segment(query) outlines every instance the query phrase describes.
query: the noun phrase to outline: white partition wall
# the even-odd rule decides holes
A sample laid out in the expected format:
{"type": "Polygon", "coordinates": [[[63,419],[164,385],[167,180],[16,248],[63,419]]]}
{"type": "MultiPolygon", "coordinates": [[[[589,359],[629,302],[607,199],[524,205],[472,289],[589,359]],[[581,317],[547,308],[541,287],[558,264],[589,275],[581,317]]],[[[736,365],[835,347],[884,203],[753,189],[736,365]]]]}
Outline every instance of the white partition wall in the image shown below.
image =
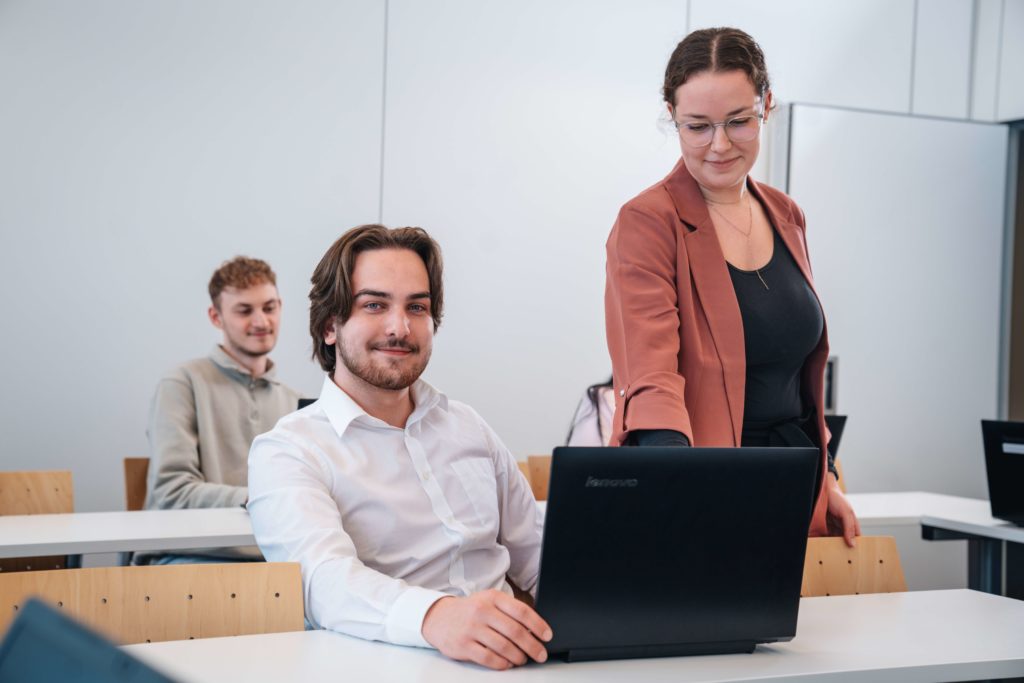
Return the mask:
{"type": "Polygon", "coordinates": [[[749,32],[763,48],[777,96],[787,102],[808,102],[873,110],[906,112],[910,110],[913,64],[914,0],[774,0],[770,2],[752,2],[748,0],[691,0],[689,30],[714,26],[735,26],[749,32]]]}
{"type": "Polygon", "coordinates": [[[986,498],[979,419],[996,417],[1007,134],[1004,126],[797,106],[792,111],[789,190],[807,213],[809,243],[818,290],[825,308],[833,354],[839,357],[838,410],[851,416],[842,443],[843,467],[852,491],[923,490],[986,498]]]}
{"type": "Polygon", "coordinates": [[[239,0],[208,3],[32,0],[0,3],[0,226],[0,284],[8,300],[0,361],[4,390],[0,398],[3,426],[2,469],[72,468],[78,509],[115,509],[123,503],[121,457],[148,454],[145,433],[149,399],[161,373],[180,362],[206,353],[219,337],[206,319],[206,282],[218,263],[239,253],[266,258],[277,271],[285,308],[277,359],[282,378],[304,392],[318,392],[320,372],[309,360],[307,281],[318,258],[343,227],[376,219],[379,203],[384,3],[376,1],[255,3],[239,0]]]}
{"type": "Polygon", "coordinates": [[[391,0],[389,10],[383,216],[387,225],[420,224],[438,238],[446,256],[446,315],[426,378],[479,410],[519,458],[562,444],[583,389],[610,374],[603,323],[604,243],[621,204],[668,173],[679,155],[675,135],[658,126],[663,111],[659,94],[666,59],[685,31],[685,3],[672,0],[636,3],[601,1],[484,3],[468,0],[423,3],[416,0],[391,0]]]}

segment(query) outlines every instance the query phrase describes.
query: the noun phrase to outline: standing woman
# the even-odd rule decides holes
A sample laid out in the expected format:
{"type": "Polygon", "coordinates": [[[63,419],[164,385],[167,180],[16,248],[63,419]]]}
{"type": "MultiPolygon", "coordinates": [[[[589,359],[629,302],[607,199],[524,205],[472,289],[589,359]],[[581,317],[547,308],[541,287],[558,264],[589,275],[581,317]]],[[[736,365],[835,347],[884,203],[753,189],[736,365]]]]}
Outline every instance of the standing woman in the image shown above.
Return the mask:
{"type": "Polygon", "coordinates": [[[682,157],[668,176],[623,205],[607,242],[606,326],[617,395],[612,444],[672,446],[817,446],[822,452],[822,478],[810,528],[811,535],[843,535],[851,547],[860,530],[854,511],[841,491],[827,453],[823,406],[824,367],[829,353],[823,313],[814,288],[806,244],[804,212],[786,195],[747,176],[758,156],[760,127],[768,120],[773,104],[763,53],[751,36],[733,27],[693,31],[676,47],[666,67],[663,96],[679,134],[682,157]]]}

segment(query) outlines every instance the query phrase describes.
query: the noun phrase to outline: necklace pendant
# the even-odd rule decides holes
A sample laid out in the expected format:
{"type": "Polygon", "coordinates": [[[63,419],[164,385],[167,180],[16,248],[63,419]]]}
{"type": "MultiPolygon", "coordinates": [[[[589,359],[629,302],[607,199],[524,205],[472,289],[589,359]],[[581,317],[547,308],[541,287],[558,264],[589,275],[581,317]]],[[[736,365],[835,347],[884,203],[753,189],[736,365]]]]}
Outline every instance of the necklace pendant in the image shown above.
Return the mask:
{"type": "Polygon", "coordinates": [[[764,279],[760,272],[760,269],[755,270],[755,271],[760,281],[765,288],[765,289],[770,291],[770,288],[764,279]]]}

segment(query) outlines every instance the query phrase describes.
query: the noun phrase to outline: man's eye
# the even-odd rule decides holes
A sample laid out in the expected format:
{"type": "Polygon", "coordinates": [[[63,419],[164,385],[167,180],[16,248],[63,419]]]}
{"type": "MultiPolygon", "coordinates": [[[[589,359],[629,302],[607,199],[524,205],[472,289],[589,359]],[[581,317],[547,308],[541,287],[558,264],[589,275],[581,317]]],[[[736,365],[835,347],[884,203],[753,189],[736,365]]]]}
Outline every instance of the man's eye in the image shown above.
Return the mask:
{"type": "Polygon", "coordinates": [[[378,311],[383,310],[383,304],[376,302],[367,302],[364,306],[365,309],[371,311],[378,311]]]}
{"type": "Polygon", "coordinates": [[[706,131],[709,127],[709,125],[705,123],[689,123],[683,125],[687,130],[691,132],[698,133],[706,131]]]}
{"type": "Polygon", "coordinates": [[[427,305],[419,304],[413,304],[409,306],[409,310],[413,312],[419,313],[423,313],[428,311],[427,305]]]}

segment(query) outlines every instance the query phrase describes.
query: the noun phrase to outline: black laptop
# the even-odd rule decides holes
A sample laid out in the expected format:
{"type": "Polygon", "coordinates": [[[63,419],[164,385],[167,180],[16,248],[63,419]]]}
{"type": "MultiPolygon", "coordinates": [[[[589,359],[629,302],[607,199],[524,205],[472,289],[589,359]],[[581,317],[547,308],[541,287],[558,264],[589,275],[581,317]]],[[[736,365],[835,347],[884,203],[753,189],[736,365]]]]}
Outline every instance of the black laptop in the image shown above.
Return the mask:
{"type": "Polygon", "coordinates": [[[795,633],[807,536],[818,479],[821,452],[813,448],[558,448],[554,450],[544,532],[536,608],[552,627],[555,636],[547,645],[550,655],[575,660],[750,652],[760,643],[790,640],[795,633]]]}
{"type": "Polygon", "coordinates": [[[982,429],[989,494],[992,516],[1012,523],[1019,526],[1024,526],[1024,422],[1011,422],[982,420],[982,429]]]}
{"type": "Polygon", "coordinates": [[[41,601],[33,599],[20,606],[18,614],[0,645],[0,683],[169,683],[173,683],[172,679],[166,677],[120,649],[104,638],[41,601]]]}
{"type": "Polygon", "coordinates": [[[833,458],[837,458],[840,444],[847,420],[847,416],[830,414],[824,416],[826,426],[831,435],[831,439],[828,444],[828,450],[833,458]]]}

